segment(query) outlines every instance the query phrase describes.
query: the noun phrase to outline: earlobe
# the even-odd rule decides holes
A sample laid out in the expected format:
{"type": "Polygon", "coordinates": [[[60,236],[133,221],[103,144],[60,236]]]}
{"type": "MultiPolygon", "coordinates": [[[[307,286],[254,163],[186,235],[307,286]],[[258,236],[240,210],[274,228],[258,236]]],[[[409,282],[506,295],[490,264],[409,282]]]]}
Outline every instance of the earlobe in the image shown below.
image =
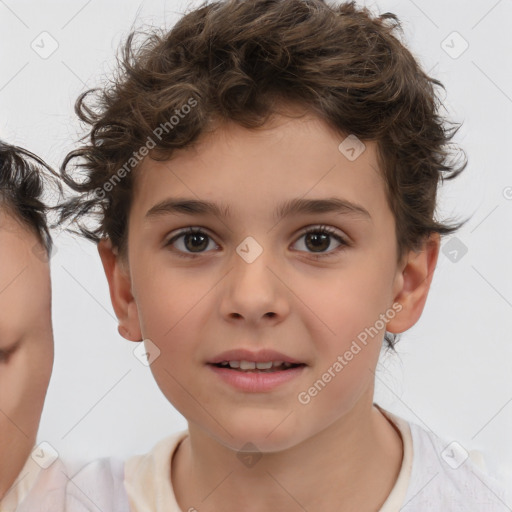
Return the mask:
{"type": "Polygon", "coordinates": [[[394,303],[400,303],[402,308],[399,313],[391,320],[387,324],[386,331],[396,334],[406,331],[416,323],[422,314],[431,284],[438,257],[440,244],[440,238],[438,233],[434,233],[426,238],[419,249],[409,251],[406,257],[405,263],[401,272],[397,277],[398,289],[394,299],[394,303]]]}
{"type": "Polygon", "coordinates": [[[103,267],[107,278],[112,305],[119,322],[118,331],[121,336],[130,341],[141,341],[143,338],[141,332],[136,303],[131,291],[131,280],[126,263],[120,257],[117,250],[112,247],[111,239],[103,238],[98,244],[98,250],[103,267]]]}

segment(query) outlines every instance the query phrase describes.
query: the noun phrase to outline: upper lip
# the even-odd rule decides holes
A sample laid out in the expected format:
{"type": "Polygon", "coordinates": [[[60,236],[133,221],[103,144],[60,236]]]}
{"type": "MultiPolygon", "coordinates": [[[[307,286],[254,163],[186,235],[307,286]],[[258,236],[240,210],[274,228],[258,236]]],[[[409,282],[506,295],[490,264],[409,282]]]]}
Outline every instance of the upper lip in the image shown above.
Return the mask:
{"type": "Polygon", "coordinates": [[[258,363],[258,362],[281,361],[294,364],[305,364],[305,363],[286,355],[270,349],[263,349],[259,351],[252,351],[245,349],[237,349],[226,351],[214,357],[207,362],[210,364],[217,364],[226,361],[246,361],[258,363]]]}

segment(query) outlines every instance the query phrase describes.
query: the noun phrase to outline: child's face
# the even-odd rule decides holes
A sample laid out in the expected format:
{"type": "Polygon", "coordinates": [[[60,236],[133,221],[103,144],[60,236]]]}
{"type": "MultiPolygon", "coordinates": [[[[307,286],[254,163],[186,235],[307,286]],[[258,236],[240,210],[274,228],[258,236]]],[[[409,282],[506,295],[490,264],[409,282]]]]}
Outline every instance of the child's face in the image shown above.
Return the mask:
{"type": "MultiPolygon", "coordinates": [[[[415,273],[404,270],[405,263],[398,264],[394,217],[388,204],[373,142],[355,161],[350,161],[337,149],[342,139],[314,117],[299,119],[280,118],[270,129],[253,133],[232,123],[201,140],[196,149],[179,150],[169,162],[145,161],[139,171],[128,227],[128,269],[125,274],[104,244],[99,244],[122,334],[129,339],[149,339],[161,351],[150,367],[164,395],[189,421],[226,445],[238,449],[249,440],[264,452],[295,446],[343,418],[371,408],[375,370],[385,330],[382,318],[394,303],[416,287],[415,273]],[[210,363],[226,350],[275,350],[306,365],[297,370],[281,371],[288,379],[277,385],[250,391],[232,384],[232,378],[254,379],[254,374],[242,374],[235,370],[217,371],[210,363]],[[280,220],[272,215],[283,203],[298,198],[305,200],[336,198],[356,206],[337,211],[295,213],[280,220]],[[232,216],[164,211],[147,215],[157,204],[177,197],[228,205],[232,216]],[[333,236],[303,235],[304,227],[328,226],[349,244],[343,247],[333,236]],[[169,243],[179,229],[200,226],[203,236],[183,237],[169,243]],[[331,377],[318,393],[308,391],[331,367],[331,377]],[[366,345],[359,341],[360,351],[352,344],[368,327],[379,331],[368,336],[366,345]],[[342,370],[332,369],[338,360],[342,370]],[[352,348],[353,357],[343,355],[352,348]],[[322,260],[313,256],[324,253],[322,260]]],[[[388,324],[388,330],[403,331],[418,319],[423,303],[421,298],[414,307],[407,307],[388,324]]],[[[428,290],[429,278],[421,277],[428,290]]],[[[265,358],[279,361],[279,355],[265,358]]]]}
{"type": "Polygon", "coordinates": [[[35,441],[45,396],[49,381],[53,360],[53,339],[51,323],[51,296],[49,263],[40,257],[43,252],[35,235],[4,211],[0,210],[0,418],[0,498],[21,469],[35,441]]]}

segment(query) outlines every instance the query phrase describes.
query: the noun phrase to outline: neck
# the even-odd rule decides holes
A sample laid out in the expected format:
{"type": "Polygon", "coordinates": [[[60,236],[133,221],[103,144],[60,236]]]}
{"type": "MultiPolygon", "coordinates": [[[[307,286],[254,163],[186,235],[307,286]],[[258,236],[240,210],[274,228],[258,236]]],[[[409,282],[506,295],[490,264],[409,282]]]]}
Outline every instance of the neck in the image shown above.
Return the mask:
{"type": "Polygon", "coordinates": [[[0,452],[4,455],[3,459],[0,463],[0,502],[2,502],[9,492],[23,468],[29,455],[24,447],[21,447],[11,439],[11,443],[9,444],[0,443],[0,452]],[[7,464],[3,461],[8,461],[7,464]]]}
{"type": "Polygon", "coordinates": [[[172,461],[172,481],[177,500],[182,510],[220,510],[227,511],[294,510],[351,511],[378,510],[391,492],[400,470],[403,455],[401,436],[370,400],[355,407],[347,414],[320,432],[287,450],[256,455],[261,457],[245,464],[241,463],[236,452],[224,446],[193,424],[189,425],[189,435],[181,444],[172,461]]]}

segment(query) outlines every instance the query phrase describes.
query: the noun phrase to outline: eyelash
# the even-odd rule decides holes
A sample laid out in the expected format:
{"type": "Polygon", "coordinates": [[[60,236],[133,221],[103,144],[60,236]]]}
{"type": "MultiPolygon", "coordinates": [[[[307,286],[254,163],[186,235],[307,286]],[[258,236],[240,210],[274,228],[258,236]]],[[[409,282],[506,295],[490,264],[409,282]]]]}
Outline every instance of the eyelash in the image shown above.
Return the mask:
{"type": "MultiPolygon", "coordinates": [[[[328,252],[322,253],[308,253],[312,258],[318,260],[336,255],[338,252],[349,246],[349,243],[332,228],[322,225],[314,226],[307,229],[302,232],[297,240],[311,233],[326,235],[328,235],[332,237],[342,245],[328,252]]],[[[212,239],[208,234],[199,228],[190,227],[180,231],[174,236],[167,241],[164,245],[166,247],[171,246],[175,241],[184,236],[190,234],[201,234],[205,235],[209,238],[212,239]]],[[[179,257],[194,259],[200,256],[203,253],[186,253],[174,250],[179,257]]]]}

